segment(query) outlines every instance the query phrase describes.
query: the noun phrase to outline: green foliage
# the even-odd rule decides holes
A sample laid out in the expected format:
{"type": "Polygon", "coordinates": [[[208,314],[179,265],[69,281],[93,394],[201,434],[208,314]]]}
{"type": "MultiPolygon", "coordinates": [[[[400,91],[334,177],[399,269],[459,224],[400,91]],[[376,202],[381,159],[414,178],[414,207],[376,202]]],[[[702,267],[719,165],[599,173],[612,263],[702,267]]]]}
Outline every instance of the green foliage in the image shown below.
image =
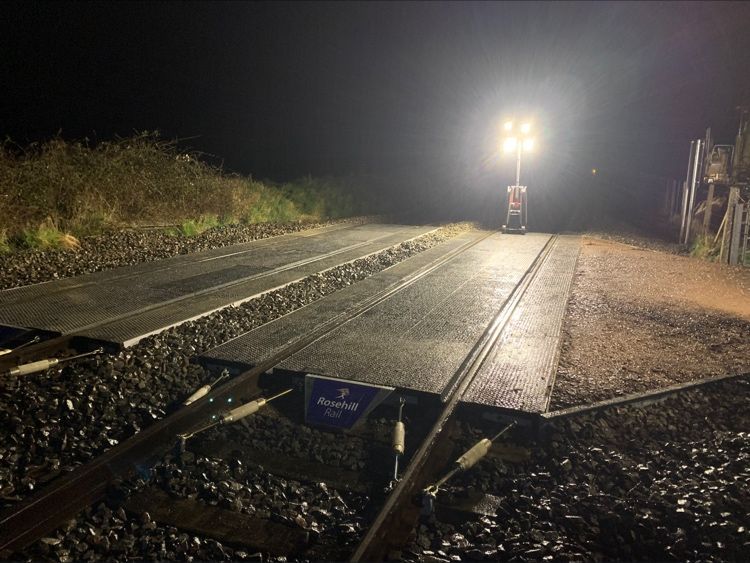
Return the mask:
{"type": "MultiPolygon", "coordinates": [[[[70,234],[62,232],[50,217],[37,226],[23,229],[15,238],[14,242],[16,247],[28,249],[73,248],[78,247],[78,240],[70,234]]],[[[8,247],[11,247],[9,240],[8,247]]]]}
{"type": "Polygon", "coordinates": [[[7,236],[7,232],[4,230],[0,230],[0,254],[10,252],[11,248],[10,243],[7,236]]]}
{"type": "Polygon", "coordinates": [[[352,215],[355,211],[354,200],[353,196],[332,179],[306,177],[293,183],[283,184],[282,189],[303,215],[337,218],[352,215]]]}
{"type": "Polygon", "coordinates": [[[198,155],[181,152],[175,143],[162,140],[157,133],[144,132],[133,137],[89,145],[88,141],[68,142],[59,138],[21,148],[7,140],[0,144],[0,231],[5,233],[5,242],[0,248],[16,246],[30,248],[59,246],[65,232],[84,237],[116,226],[161,223],[176,223],[175,234],[192,236],[223,223],[240,222],[246,223],[308,221],[349,216],[357,212],[347,186],[336,180],[308,178],[280,185],[229,174],[201,160],[198,155]]]}
{"type": "Polygon", "coordinates": [[[690,252],[691,256],[708,260],[715,260],[719,257],[720,247],[717,243],[716,246],[713,241],[713,237],[705,235],[699,235],[694,239],[690,252]]]}
{"type": "Polygon", "coordinates": [[[176,227],[176,234],[184,236],[194,236],[202,233],[221,224],[217,216],[213,215],[206,216],[202,216],[197,219],[188,219],[176,227]]]}

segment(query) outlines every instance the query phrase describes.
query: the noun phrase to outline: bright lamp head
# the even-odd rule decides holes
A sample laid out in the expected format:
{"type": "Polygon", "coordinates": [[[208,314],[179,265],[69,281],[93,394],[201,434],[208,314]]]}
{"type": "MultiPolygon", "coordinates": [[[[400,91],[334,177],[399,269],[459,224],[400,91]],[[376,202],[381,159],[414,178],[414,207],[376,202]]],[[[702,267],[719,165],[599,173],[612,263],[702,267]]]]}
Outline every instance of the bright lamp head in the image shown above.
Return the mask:
{"type": "Polygon", "coordinates": [[[509,132],[512,131],[513,127],[513,123],[512,121],[508,121],[506,122],[505,122],[503,127],[505,131],[509,132]]]}
{"type": "Polygon", "coordinates": [[[514,137],[509,137],[504,140],[503,145],[503,152],[508,153],[512,153],[517,149],[518,143],[517,139],[514,137]]]}

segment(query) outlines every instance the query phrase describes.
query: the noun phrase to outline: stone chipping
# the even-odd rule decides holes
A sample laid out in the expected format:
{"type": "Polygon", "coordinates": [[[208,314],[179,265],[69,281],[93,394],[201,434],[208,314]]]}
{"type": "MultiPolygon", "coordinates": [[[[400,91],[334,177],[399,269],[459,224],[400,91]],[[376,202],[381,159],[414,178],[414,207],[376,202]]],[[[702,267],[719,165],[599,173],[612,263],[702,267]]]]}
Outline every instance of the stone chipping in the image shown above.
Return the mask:
{"type": "MultiPolygon", "coordinates": [[[[602,561],[623,560],[654,561],[744,561],[750,544],[750,411],[747,407],[750,379],[742,378],[679,393],[661,402],[643,407],[631,406],[614,407],[558,421],[548,429],[547,439],[535,444],[516,437],[518,444],[531,449],[530,460],[518,463],[489,458],[450,482],[437,499],[447,505],[480,492],[497,496],[501,500],[494,514],[469,516],[463,524],[442,522],[433,515],[424,519],[414,532],[412,543],[397,557],[409,561],[509,560],[514,561],[602,561]]],[[[488,428],[465,426],[463,448],[488,433],[488,428]]]]}

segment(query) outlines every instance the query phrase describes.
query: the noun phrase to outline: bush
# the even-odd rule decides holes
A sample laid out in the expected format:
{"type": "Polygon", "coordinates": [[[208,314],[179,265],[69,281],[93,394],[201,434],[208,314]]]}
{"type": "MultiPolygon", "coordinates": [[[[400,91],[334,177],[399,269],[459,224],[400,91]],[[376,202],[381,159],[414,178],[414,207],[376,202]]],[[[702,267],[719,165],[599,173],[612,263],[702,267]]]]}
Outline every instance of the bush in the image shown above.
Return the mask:
{"type": "Polygon", "coordinates": [[[157,133],[145,132],[132,137],[90,145],[88,141],[68,142],[58,138],[21,148],[7,140],[0,145],[0,230],[5,237],[0,249],[12,245],[28,247],[66,244],[65,233],[84,237],[117,226],[147,224],[177,224],[174,232],[190,236],[223,223],[240,222],[252,223],[267,222],[311,221],[352,215],[356,211],[353,200],[342,183],[331,179],[308,178],[280,185],[228,173],[201,160],[200,155],[179,151],[176,142],[162,140],[157,133]]]}
{"type": "Polygon", "coordinates": [[[713,237],[706,235],[699,235],[694,240],[690,252],[691,256],[703,259],[712,260],[717,260],[720,250],[720,245],[713,242],[713,237]]]}

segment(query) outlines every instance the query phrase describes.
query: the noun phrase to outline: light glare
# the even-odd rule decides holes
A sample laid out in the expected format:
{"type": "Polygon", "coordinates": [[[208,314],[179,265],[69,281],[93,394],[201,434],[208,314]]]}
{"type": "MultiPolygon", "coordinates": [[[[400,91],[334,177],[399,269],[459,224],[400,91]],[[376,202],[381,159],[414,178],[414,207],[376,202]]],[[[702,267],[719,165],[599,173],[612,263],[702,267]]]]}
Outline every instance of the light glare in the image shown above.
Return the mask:
{"type": "Polygon", "coordinates": [[[529,133],[531,129],[531,125],[529,123],[525,123],[521,125],[521,130],[523,134],[529,133]]]}
{"type": "Polygon", "coordinates": [[[523,150],[527,152],[533,151],[534,147],[534,140],[532,139],[525,139],[523,143],[523,150]]]}
{"type": "Polygon", "coordinates": [[[507,131],[512,131],[513,127],[513,122],[511,121],[507,121],[504,125],[504,130],[507,131]]]}
{"type": "Polygon", "coordinates": [[[517,146],[517,139],[514,137],[509,137],[504,140],[503,145],[503,151],[506,153],[510,153],[516,150],[517,146]]]}

